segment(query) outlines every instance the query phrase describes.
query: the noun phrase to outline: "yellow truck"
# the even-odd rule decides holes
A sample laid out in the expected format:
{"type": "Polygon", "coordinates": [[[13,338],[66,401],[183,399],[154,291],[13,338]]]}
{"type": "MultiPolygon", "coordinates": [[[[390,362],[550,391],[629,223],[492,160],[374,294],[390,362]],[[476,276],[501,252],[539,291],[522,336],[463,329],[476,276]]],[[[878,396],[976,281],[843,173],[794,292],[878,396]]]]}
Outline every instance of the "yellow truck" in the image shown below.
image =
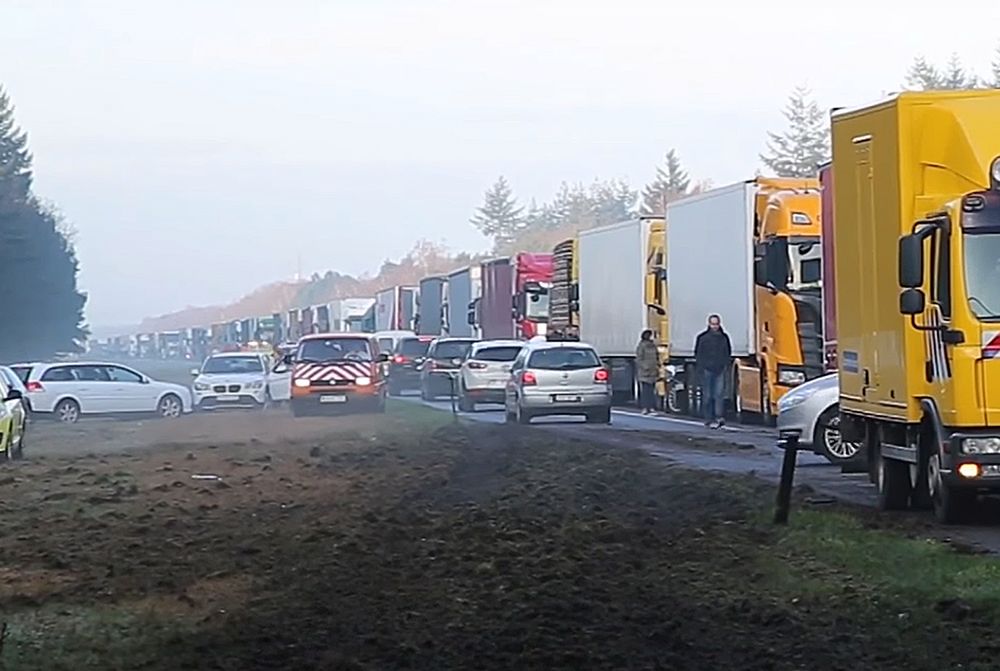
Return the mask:
{"type": "Polygon", "coordinates": [[[824,373],[822,330],[820,217],[821,202],[818,179],[758,178],[694,195],[667,205],[666,223],[666,307],[664,323],[669,333],[670,364],[675,372],[668,384],[671,410],[696,411],[700,404],[694,346],[698,334],[705,329],[709,314],[719,314],[732,343],[734,363],[729,386],[732,409],[745,418],[750,415],[772,425],[777,402],[788,390],[824,373]]]}
{"type": "Polygon", "coordinates": [[[971,90],[956,92],[908,92],[867,108],[836,111],[832,118],[835,227],[834,232],[841,424],[844,439],[863,442],[881,508],[933,507],[939,520],[953,523],[968,514],[981,491],[1000,490],[1000,124],[1000,90],[971,90]]]}
{"type": "Polygon", "coordinates": [[[671,393],[673,389],[670,383],[676,373],[675,369],[669,365],[669,323],[667,309],[666,240],[666,222],[662,219],[655,219],[651,221],[648,235],[644,294],[646,306],[646,327],[654,333],[654,340],[658,345],[661,360],[664,365],[664,374],[657,386],[657,395],[664,400],[667,409],[673,412],[680,412],[681,408],[676,393],[671,393]]]}

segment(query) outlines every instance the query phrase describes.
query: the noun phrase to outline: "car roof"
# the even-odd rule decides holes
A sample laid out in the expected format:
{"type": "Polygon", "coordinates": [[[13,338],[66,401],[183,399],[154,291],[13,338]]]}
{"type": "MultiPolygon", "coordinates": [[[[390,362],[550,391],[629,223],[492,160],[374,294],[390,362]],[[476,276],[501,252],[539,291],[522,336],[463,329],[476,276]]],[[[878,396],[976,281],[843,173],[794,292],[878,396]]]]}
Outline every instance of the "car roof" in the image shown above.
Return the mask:
{"type": "Polygon", "coordinates": [[[209,355],[209,358],[227,358],[250,357],[258,357],[266,353],[263,352],[254,351],[239,351],[235,352],[220,352],[209,355]]]}
{"type": "Polygon", "coordinates": [[[350,332],[332,332],[330,333],[323,333],[303,335],[298,342],[313,340],[340,339],[349,339],[370,341],[373,334],[350,332]]]}
{"type": "Polygon", "coordinates": [[[73,361],[62,361],[32,364],[33,367],[45,367],[68,366],[114,366],[128,368],[133,368],[130,365],[119,362],[115,362],[95,360],[75,360],[73,361]]]}
{"type": "Polygon", "coordinates": [[[590,349],[596,352],[596,348],[586,342],[574,341],[539,341],[537,342],[529,342],[525,343],[525,348],[531,351],[533,351],[568,348],[585,349],[590,349]]]}
{"type": "Polygon", "coordinates": [[[526,343],[523,341],[508,339],[498,339],[494,340],[487,340],[474,342],[473,349],[478,350],[496,347],[523,347],[526,343]]]}

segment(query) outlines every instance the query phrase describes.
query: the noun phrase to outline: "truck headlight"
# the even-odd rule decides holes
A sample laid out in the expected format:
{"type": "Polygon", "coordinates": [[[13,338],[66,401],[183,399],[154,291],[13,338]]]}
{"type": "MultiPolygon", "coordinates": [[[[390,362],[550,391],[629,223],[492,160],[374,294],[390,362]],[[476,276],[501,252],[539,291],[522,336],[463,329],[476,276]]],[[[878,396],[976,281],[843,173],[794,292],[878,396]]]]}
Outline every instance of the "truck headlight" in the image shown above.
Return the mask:
{"type": "Polygon", "coordinates": [[[802,384],[806,381],[806,377],[803,371],[791,369],[783,369],[779,367],[778,374],[778,384],[789,386],[794,386],[802,384]]]}
{"type": "Polygon", "coordinates": [[[993,189],[1000,189],[1000,157],[996,157],[992,162],[990,171],[992,186],[993,189]]]}
{"type": "Polygon", "coordinates": [[[966,438],[962,440],[962,452],[966,454],[995,454],[1000,453],[1000,437],[983,437],[979,438],[966,438]]]}

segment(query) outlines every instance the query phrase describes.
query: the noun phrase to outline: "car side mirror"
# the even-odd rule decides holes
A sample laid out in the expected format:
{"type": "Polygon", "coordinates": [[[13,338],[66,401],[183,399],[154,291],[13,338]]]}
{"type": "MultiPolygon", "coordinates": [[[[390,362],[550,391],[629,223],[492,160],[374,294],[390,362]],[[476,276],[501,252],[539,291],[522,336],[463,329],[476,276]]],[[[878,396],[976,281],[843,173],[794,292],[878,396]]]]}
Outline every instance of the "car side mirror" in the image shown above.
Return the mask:
{"type": "Polygon", "coordinates": [[[908,315],[918,315],[924,312],[926,300],[924,292],[921,289],[909,288],[901,292],[899,298],[899,309],[901,314],[908,315]]]}
{"type": "Polygon", "coordinates": [[[289,366],[293,364],[294,358],[292,354],[287,354],[282,357],[281,362],[283,365],[289,366]]]}
{"type": "Polygon", "coordinates": [[[376,361],[380,363],[385,363],[389,361],[390,357],[388,353],[383,353],[378,354],[376,361]]]}
{"type": "Polygon", "coordinates": [[[912,234],[900,237],[898,248],[898,283],[901,288],[920,288],[923,284],[923,239],[917,235],[912,234]]]}
{"type": "Polygon", "coordinates": [[[8,401],[15,401],[23,399],[23,395],[21,391],[17,389],[10,389],[8,394],[5,400],[8,401]]]}
{"type": "Polygon", "coordinates": [[[190,372],[192,376],[196,377],[200,374],[200,370],[197,368],[192,368],[190,372]]]}
{"type": "Polygon", "coordinates": [[[151,381],[149,377],[143,375],[140,379],[140,384],[150,384],[151,381]]]}

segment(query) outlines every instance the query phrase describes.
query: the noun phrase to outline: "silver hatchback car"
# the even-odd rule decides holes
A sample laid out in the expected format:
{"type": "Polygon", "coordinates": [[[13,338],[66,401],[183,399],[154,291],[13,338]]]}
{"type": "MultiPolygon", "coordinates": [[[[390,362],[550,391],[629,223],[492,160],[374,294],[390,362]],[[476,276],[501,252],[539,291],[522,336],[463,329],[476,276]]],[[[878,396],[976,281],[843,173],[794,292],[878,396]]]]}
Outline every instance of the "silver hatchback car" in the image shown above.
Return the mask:
{"type": "Polygon", "coordinates": [[[609,372],[592,346],[578,342],[538,342],[526,344],[514,362],[505,392],[506,421],[527,424],[535,417],[553,415],[584,415],[588,422],[608,424],[611,420],[611,389],[609,372]]]}

